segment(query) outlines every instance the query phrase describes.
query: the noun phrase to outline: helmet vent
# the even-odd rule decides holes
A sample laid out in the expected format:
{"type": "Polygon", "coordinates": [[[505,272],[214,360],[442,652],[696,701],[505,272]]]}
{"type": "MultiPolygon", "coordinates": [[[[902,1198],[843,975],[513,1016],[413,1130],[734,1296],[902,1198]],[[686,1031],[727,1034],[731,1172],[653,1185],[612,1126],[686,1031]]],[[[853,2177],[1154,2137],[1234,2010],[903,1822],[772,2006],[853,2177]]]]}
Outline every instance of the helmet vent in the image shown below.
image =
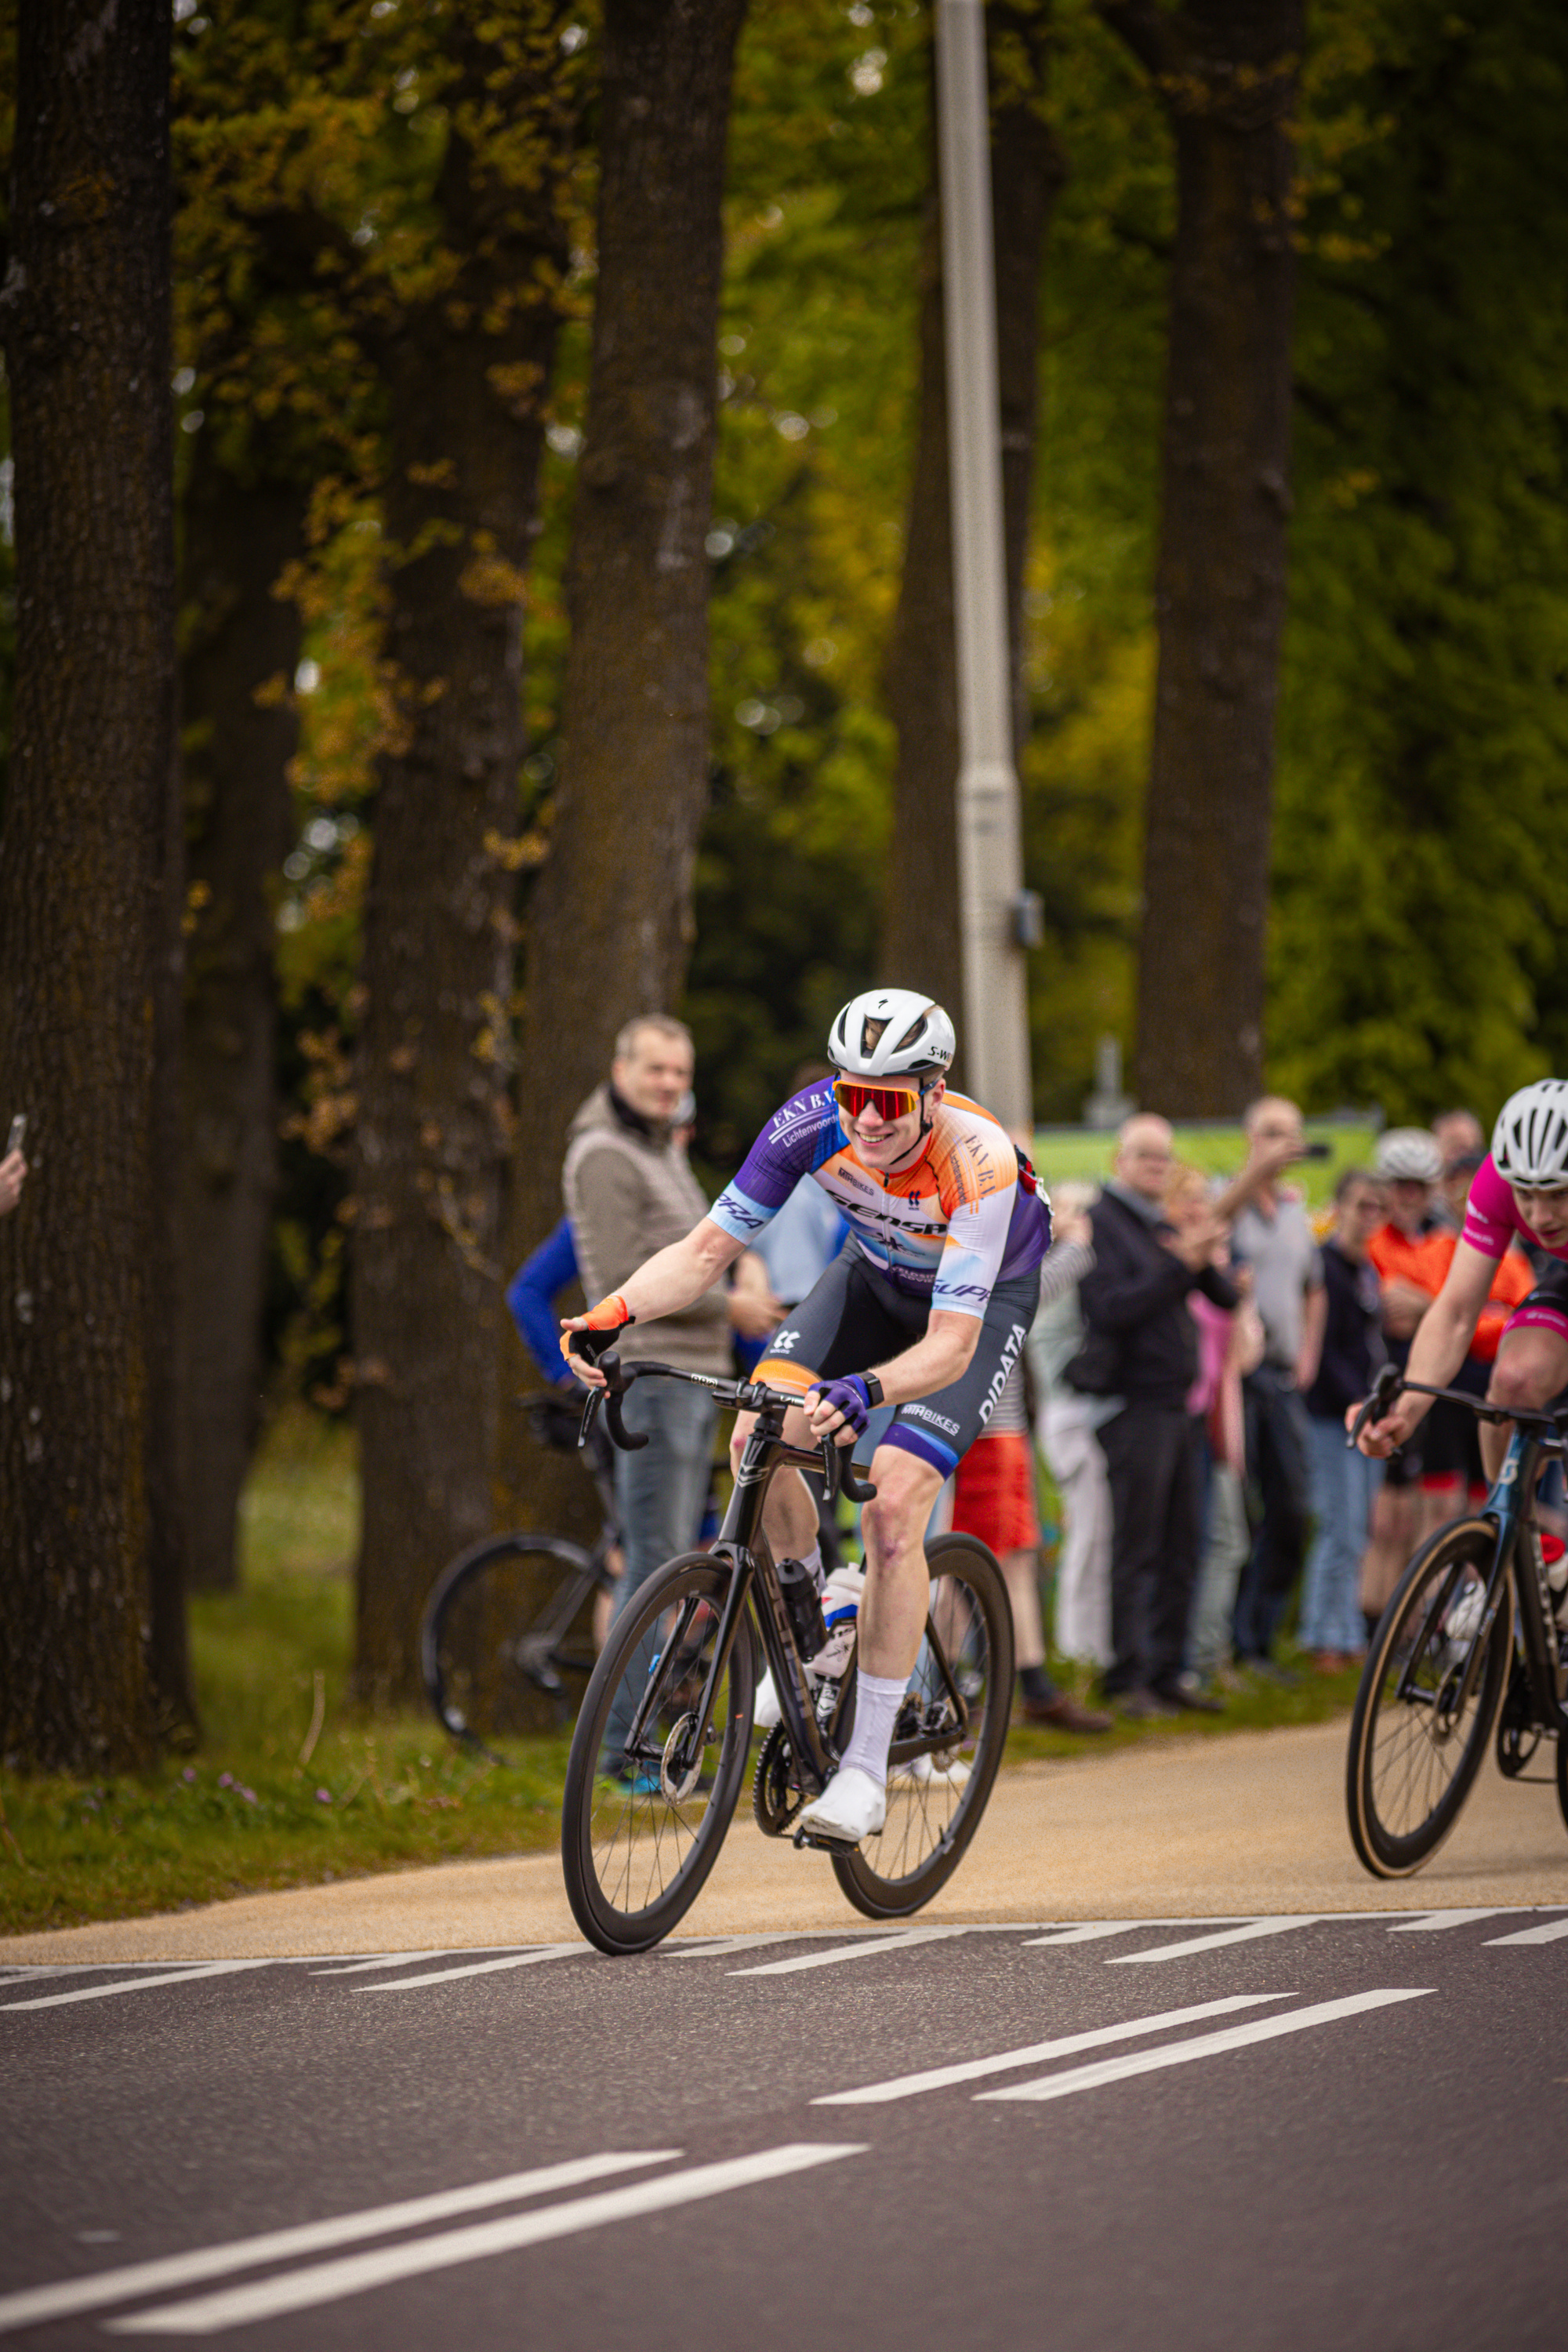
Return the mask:
{"type": "Polygon", "coordinates": [[[888,1024],[887,1020],[866,1017],[862,1024],[861,1053],[868,1057],[873,1054],[888,1024]]]}
{"type": "Polygon", "coordinates": [[[926,1014],[922,1011],[899,1041],[896,1050],[901,1053],[913,1045],[925,1032],[928,1024],[926,1014]]]}

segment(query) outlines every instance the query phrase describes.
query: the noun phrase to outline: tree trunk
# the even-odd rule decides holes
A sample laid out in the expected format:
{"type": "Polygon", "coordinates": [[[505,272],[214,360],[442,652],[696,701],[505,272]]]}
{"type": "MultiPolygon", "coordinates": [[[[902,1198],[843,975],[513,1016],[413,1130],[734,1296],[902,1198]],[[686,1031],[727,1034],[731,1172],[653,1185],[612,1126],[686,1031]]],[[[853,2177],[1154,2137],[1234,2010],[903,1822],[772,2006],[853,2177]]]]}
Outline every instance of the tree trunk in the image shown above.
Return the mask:
{"type": "Polygon", "coordinates": [[[521,626],[524,572],[535,524],[538,463],[565,257],[559,184],[570,129],[559,102],[553,36],[537,67],[506,61],[489,40],[463,34],[465,78],[449,98],[453,123],[441,184],[442,235],[457,274],[439,297],[405,318],[384,351],[390,415],[386,643],[399,733],[381,761],[363,967],[352,1295],[364,1507],[357,1591],[359,1680],[366,1696],[405,1701],[419,1690],[416,1637],[421,1603],[447,1558],[489,1529],[499,1360],[500,1193],[506,1130],[504,1036],[511,982],[513,859],[522,739],[521,626]],[[511,138],[529,121],[539,179],[523,187],[463,121],[495,100],[511,138]]]}
{"type": "MultiPolygon", "coordinates": [[[[616,1033],[634,1013],[669,1009],[680,992],[691,933],[691,887],[696,843],[709,793],[708,556],[716,415],[716,337],[722,253],[721,203],[733,53],[745,0],[605,0],[597,279],[586,422],[567,587],[571,635],[564,683],[561,782],[550,851],[530,906],[526,1127],[514,1172],[510,1261],[514,1264],[559,1221],[566,1126],[580,1103],[606,1076],[616,1033]]],[[[513,1504],[532,1525],[570,1504],[585,1483],[569,1459],[555,1478],[541,1455],[513,1452],[507,1464],[513,1504]]]]}
{"type": "Polygon", "coordinates": [[[1194,0],[1173,15],[1145,0],[1100,0],[1101,13],[1150,69],[1168,110],[1175,142],[1179,211],[1172,262],[1161,534],[1155,588],[1159,653],[1146,835],[1135,1091],[1143,1104],[1173,1116],[1236,1116],[1262,1090],[1266,935],[1278,669],[1286,604],[1292,334],[1296,272],[1290,212],[1293,163],[1290,131],[1303,37],[1303,0],[1194,0]]]}
{"type": "MultiPolygon", "coordinates": [[[[960,763],[941,215],[933,192],[922,233],[920,331],[920,412],[900,596],[888,662],[887,691],[898,737],[892,840],[879,962],[888,982],[928,988],[960,1018],[963,1002],[955,793],[960,763]]],[[[1023,672],[1022,597],[1036,451],[1040,274],[1051,213],[1066,175],[1060,147],[1038,110],[1047,62],[1048,8],[994,5],[986,10],[992,90],[992,170],[1005,542],[1016,750],[1021,750],[1030,724],[1023,672]]],[[[936,187],[933,94],[932,184],[936,187]]]]}
{"type": "Polygon", "coordinates": [[[228,1589],[236,1583],[237,1503],[258,1427],[264,1281],[277,1165],[275,889],[289,838],[288,766],[299,737],[289,687],[300,651],[299,611],[272,593],[285,565],[303,552],[304,494],[298,487],[263,478],[244,482],[215,461],[208,435],[199,435],[184,509],[184,802],[190,888],[184,1014],[180,1248],[184,1384],[183,1465],[190,1582],[200,1589],[228,1589]]]}
{"type": "Polygon", "coordinates": [[[156,1740],[157,1700],[149,1658],[155,1566],[160,1570],[163,1690],[179,1672],[178,1604],[165,1571],[178,1564],[166,1336],[174,1316],[159,1279],[168,1251],[155,1205],[174,1172],[161,1164],[155,1046],[171,1001],[175,591],[172,488],[168,0],[22,0],[11,248],[0,317],[5,333],[16,473],[17,681],[13,755],[0,861],[0,1059],[11,1110],[26,1111],[31,1175],[19,1209],[0,1228],[0,1756],[31,1768],[101,1772],[145,1763],[156,1740]]]}

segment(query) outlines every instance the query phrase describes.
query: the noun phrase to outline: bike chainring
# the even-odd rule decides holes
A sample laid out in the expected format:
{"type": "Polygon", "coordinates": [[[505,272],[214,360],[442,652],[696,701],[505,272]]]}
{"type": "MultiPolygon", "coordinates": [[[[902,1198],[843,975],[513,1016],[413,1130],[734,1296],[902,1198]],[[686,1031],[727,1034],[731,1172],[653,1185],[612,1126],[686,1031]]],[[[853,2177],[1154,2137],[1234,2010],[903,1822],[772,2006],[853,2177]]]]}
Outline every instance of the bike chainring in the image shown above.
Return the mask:
{"type": "Polygon", "coordinates": [[[773,1726],[763,1740],[754,1774],[752,1792],[753,1812],[760,1830],[769,1836],[781,1836],[790,1828],[805,1801],[805,1792],[792,1777],[795,1760],[783,1724],[773,1726]]]}

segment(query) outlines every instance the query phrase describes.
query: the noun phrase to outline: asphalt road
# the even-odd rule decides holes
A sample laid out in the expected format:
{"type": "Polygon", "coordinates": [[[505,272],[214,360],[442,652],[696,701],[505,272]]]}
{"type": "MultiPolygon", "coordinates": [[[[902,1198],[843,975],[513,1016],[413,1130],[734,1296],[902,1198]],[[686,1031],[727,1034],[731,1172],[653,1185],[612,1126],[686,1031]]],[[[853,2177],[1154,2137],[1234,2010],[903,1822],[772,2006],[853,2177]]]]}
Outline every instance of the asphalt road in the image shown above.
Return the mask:
{"type": "Polygon", "coordinates": [[[1568,2295],[1568,1906],[1549,1910],[870,1930],[671,1944],[638,1960],[606,1960],[578,1945],[343,1958],[5,1970],[0,1985],[0,2070],[4,2096],[0,2335],[52,2347],[197,2337],[253,2347],[556,2347],[992,2346],[1242,2347],[1560,2346],[1568,2295]]]}

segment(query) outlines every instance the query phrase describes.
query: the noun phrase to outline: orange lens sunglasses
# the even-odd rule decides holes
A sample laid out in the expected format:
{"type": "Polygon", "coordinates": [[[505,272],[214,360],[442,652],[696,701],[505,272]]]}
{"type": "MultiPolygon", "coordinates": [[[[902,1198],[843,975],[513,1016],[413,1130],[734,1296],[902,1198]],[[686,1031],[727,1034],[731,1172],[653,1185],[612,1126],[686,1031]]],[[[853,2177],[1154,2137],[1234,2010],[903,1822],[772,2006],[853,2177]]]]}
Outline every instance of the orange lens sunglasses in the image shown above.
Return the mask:
{"type": "Polygon", "coordinates": [[[921,1090],[914,1087],[885,1087],[868,1085],[850,1078],[839,1077],[833,1082],[833,1091],[838,1106],[851,1119],[871,1108],[885,1123],[891,1123],[913,1111],[920,1102],[921,1090]]]}

